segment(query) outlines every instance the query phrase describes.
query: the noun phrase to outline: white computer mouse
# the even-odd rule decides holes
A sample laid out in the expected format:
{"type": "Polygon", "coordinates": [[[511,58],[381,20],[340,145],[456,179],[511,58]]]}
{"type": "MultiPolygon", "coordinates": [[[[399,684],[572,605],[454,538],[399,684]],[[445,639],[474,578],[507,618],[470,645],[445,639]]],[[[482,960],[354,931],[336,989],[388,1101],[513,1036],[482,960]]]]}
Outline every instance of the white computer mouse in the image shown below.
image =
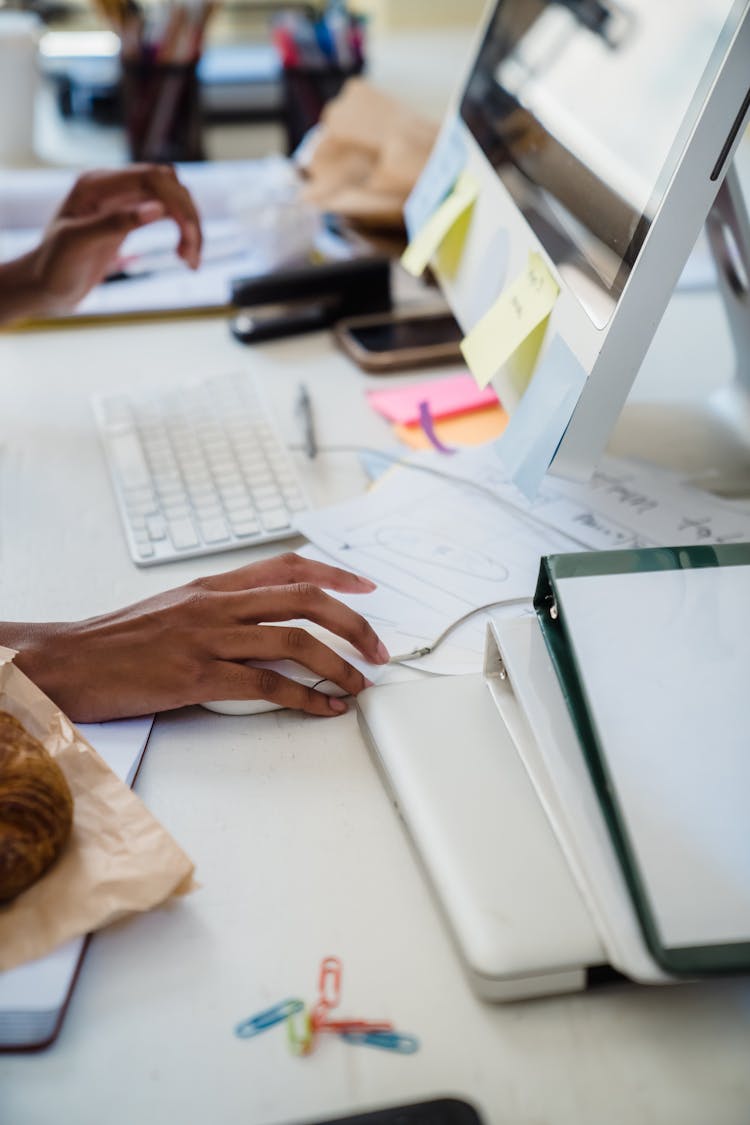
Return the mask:
{"type": "MultiPolygon", "coordinates": [[[[321,680],[319,675],[295,661],[285,659],[276,661],[262,662],[249,662],[255,667],[263,667],[271,669],[286,677],[330,696],[342,697],[347,693],[338,685],[328,680],[321,680]]],[[[218,713],[230,715],[247,715],[282,709],[281,705],[262,699],[255,700],[224,700],[207,702],[203,704],[205,708],[218,713]]],[[[372,667],[360,658],[355,661],[347,654],[346,659],[356,664],[365,675],[372,679],[367,670],[372,667]]]]}
{"type": "MultiPolygon", "coordinates": [[[[373,664],[365,660],[360,652],[340,636],[313,622],[297,619],[284,624],[299,626],[321,641],[363,674],[369,680],[374,683],[380,679],[386,666],[373,664]]],[[[342,688],[330,681],[321,679],[319,674],[291,659],[268,661],[247,661],[249,666],[266,667],[327,695],[340,697],[347,694],[342,688]]],[[[281,705],[262,700],[222,700],[206,702],[202,705],[211,711],[231,715],[248,715],[281,709],[281,705]]]]}

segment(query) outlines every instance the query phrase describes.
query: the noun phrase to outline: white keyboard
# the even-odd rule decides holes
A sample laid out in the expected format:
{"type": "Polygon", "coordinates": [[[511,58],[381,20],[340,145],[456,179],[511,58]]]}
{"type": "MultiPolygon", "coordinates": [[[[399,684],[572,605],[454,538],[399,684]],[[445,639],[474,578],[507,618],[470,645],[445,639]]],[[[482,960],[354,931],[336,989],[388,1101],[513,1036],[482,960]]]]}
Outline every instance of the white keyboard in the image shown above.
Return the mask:
{"type": "Polygon", "coordinates": [[[251,376],[243,375],[217,376],[170,391],[141,395],[121,393],[96,396],[93,403],[131,556],[138,565],[145,566],[278,540],[294,535],[295,515],[309,507],[296,467],[280,438],[251,376]]]}

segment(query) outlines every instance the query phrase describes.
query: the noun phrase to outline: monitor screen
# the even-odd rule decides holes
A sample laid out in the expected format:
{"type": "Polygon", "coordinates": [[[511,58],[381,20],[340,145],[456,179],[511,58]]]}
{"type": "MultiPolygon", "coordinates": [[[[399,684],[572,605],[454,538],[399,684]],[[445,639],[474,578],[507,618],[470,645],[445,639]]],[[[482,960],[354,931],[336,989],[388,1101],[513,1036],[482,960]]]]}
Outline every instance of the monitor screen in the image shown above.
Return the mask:
{"type": "Polygon", "coordinates": [[[460,104],[461,117],[555,265],[576,267],[565,272],[572,289],[598,327],[607,322],[626,283],[728,47],[747,6],[743,0],[551,0],[500,0],[491,16],[460,104]],[[602,300],[590,301],[592,286],[601,292],[602,300]]]}

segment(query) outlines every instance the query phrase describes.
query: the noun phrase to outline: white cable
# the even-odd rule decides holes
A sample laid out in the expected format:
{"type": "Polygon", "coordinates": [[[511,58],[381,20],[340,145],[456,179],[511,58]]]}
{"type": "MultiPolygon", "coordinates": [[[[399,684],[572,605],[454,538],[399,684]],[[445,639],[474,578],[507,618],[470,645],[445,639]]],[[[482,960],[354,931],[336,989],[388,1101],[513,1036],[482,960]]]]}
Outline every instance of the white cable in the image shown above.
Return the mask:
{"type": "Polygon", "coordinates": [[[453,621],[430,643],[411,652],[390,657],[389,664],[402,664],[432,654],[447,637],[452,632],[460,625],[478,613],[503,606],[522,604],[528,605],[530,600],[527,596],[494,601],[480,606],[473,609],[453,621]]]}

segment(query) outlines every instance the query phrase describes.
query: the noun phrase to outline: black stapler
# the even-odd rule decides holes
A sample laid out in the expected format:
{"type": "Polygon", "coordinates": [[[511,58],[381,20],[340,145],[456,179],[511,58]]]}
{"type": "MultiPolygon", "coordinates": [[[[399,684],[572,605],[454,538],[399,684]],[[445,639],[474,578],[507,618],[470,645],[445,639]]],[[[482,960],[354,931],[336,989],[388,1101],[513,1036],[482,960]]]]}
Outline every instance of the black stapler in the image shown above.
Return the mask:
{"type": "Polygon", "coordinates": [[[238,310],[230,322],[232,334],[244,344],[317,330],[329,326],[345,316],[388,311],[391,307],[390,260],[383,256],[372,256],[296,267],[253,278],[241,279],[232,282],[232,303],[238,310]]]}

